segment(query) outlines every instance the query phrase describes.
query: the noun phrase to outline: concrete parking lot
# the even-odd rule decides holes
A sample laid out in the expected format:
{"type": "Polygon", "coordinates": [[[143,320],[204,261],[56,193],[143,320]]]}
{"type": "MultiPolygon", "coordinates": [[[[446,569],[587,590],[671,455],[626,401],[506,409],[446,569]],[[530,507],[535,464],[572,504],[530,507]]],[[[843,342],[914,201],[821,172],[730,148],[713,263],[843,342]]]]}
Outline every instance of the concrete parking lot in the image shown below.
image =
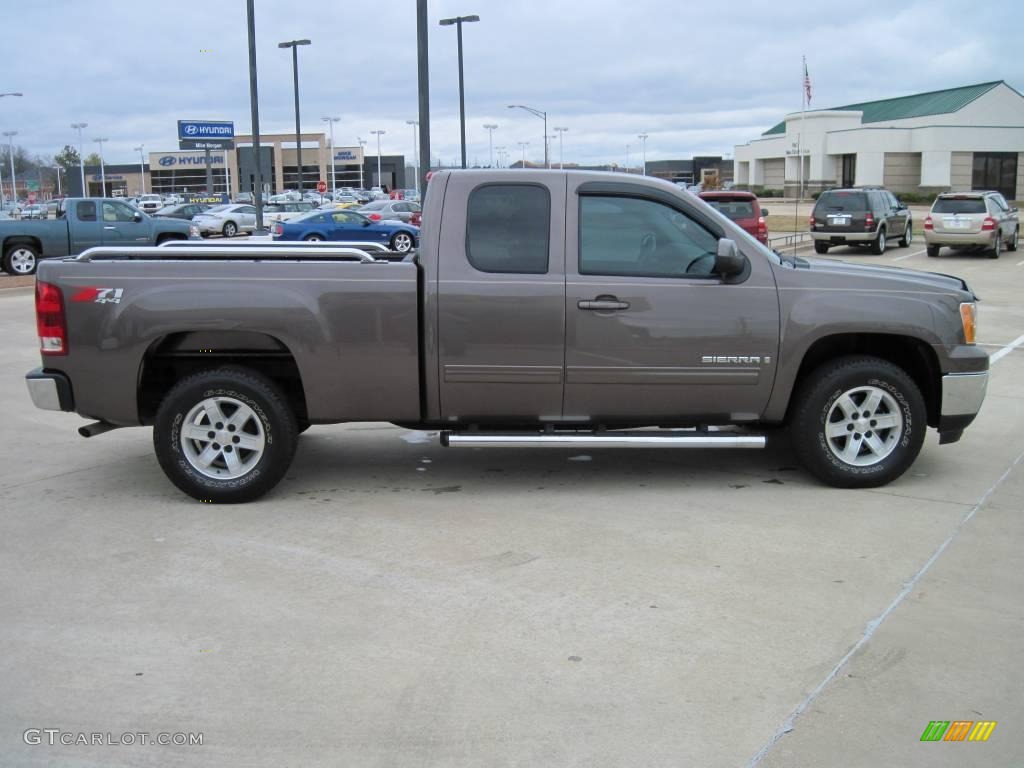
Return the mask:
{"type": "Polygon", "coordinates": [[[315,427],[303,436],[293,468],[274,494],[237,508],[199,504],[174,490],[156,465],[148,429],[121,430],[87,441],[77,436],[78,417],[33,409],[21,378],[38,360],[30,289],[0,290],[0,382],[6,395],[0,408],[0,764],[82,766],[1009,766],[1024,754],[1021,650],[1024,528],[1024,349],[1011,349],[1024,336],[1024,253],[927,259],[922,241],[880,257],[838,247],[829,256],[962,275],[982,298],[980,338],[997,357],[986,406],[960,443],[939,447],[934,431],[910,473],[888,487],[863,492],[825,488],[803,472],[783,449],[745,452],[446,450],[427,435],[375,424],[315,427]],[[26,744],[26,729],[56,729],[69,734],[202,733],[200,746],[26,744]],[[921,743],[920,736],[931,720],[998,721],[986,743],[921,743]]]}

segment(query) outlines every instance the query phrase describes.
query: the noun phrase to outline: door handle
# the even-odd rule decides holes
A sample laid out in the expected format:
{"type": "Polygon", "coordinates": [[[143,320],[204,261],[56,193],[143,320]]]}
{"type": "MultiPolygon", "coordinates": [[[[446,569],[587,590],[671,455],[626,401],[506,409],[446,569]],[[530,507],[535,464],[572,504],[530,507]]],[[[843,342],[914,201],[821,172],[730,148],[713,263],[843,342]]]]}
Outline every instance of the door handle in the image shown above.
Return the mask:
{"type": "Polygon", "coordinates": [[[110,225],[105,225],[104,228],[106,230],[114,230],[118,229],[114,226],[110,225]]]}
{"type": "Polygon", "coordinates": [[[581,300],[577,302],[578,309],[584,310],[607,311],[629,309],[630,305],[628,302],[618,300],[617,297],[603,295],[591,300],[581,300]]]}

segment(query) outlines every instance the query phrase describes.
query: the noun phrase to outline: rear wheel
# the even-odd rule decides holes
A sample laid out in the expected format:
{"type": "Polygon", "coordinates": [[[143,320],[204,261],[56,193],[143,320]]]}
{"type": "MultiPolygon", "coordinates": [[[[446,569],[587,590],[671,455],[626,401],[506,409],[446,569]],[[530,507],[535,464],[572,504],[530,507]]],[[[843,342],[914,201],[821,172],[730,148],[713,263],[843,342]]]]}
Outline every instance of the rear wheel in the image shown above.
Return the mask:
{"type": "Polygon", "coordinates": [[[907,247],[911,244],[913,237],[912,224],[912,220],[908,219],[905,232],[899,241],[900,247],[907,247]]]}
{"type": "Polygon", "coordinates": [[[810,472],[830,486],[857,488],[881,486],[897,478],[909,468],[920,452],[926,427],[925,403],[918,387],[906,372],[888,361],[868,356],[848,356],[827,363],[809,375],[794,397],[795,411],[790,426],[793,445],[798,457],[810,472]]]}
{"type": "Polygon", "coordinates": [[[412,238],[407,232],[399,232],[394,235],[390,242],[390,247],[395,251],[401,253],[406,253],[412,249],[413,243],[412,238]]]}
{"type": "Polygon", "coordinates": [[[1019,230],[1015,229],[1012,236],[1011,240],[1007,243],[1007,250],[1011,252],[1017,251],[1018,248],[1019,230]]]}
{"type": "Polygon", "coordinates": [[[815,252],[819,254],[827,254],[829,250],[829,244],[825,242],[821,241],[815,241],[814,246],[815,252]]]}
{"type": "Polygon", "coordinates": [[[994,259],[998,259],[1001,255],[1003,240],[1001,233],[997,231],[992,246],[987,253],[988,257],[994,259]]]}
{"type": "Polygon", "coordinates": [[[938,257],[940,252],[941,246],[935,245],[928,245],[926,248],[926,252],[928,257],[938,257]]]}
{"type": "Polygon", "coordinates": [[[4,257],[2,263],[3,270],[9,275],[16,276],[27,276],[35,273],[38,265],[38,253],[35,247],[27,244],[18,244],[10,247],[4,257]]]}
{"type": "Polygon", "coordinates": [[[877,238],[871,243],[871,250],[873,254],[878,255],[884,254],[886,247],[886,231],[884,225],[880,227],[877,238]]]}
{"type": "Polygon", "coordinates": [[[298,427],[295,416],[282,392],[273,382],[250,370],[235,368],[221,368],[198,373],[179,382],[164,398],[157,412],[153,432],[154,447],[159,462],[168,479],[187,494],[202,501],[218,503],[236,503],[256,499],[273,488],[289,468],[295,451],[298,427]]]}
{"type": "Polygon", "coordinates": [[[222,235],[227,238],[233,237],[237,234],[238,230],[237,225],[233,221],[229,221],[224,224],[222,231],[222,235]]]}

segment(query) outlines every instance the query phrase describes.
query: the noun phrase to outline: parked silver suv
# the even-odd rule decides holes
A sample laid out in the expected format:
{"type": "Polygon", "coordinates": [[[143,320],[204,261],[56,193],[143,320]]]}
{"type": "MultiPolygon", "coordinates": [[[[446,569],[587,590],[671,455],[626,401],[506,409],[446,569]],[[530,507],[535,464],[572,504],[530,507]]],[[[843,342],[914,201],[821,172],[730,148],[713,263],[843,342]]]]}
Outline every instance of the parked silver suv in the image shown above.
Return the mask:
{"type": "Polygon", "coordinates": [[[992,191],[944,193],[937,197],[928,216],[924,222],[924,234],[928,257],[937,257],[944,246],[960,249],[983,250],[991,258],[998,258],[1004,245],[1010,251],[1017,251],[1019,232],[1019,222],[1018,209],[1010,205],[1001,193],[992,191]]]}

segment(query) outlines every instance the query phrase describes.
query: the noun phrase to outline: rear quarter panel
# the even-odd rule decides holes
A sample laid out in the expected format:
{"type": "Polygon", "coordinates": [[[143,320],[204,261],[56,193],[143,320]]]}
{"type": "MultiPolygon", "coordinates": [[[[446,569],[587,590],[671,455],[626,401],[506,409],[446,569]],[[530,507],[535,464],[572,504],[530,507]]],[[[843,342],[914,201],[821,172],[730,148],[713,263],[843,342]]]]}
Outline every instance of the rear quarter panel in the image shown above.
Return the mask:
{"type": "Polygon", "coordinates": [[[64,371],[71,379],[78,413],[124,425],[138,424],[137,387],[145,353],[169,334],[193,331],[235,330],[256,331],[276,338],[292,352],[301,376],[310,419],[321,422],[354,420],[415,421],[419,416],[417,272],[413,263],[362,264],[343,262],[246,262],[158,261],[78,262],[72,260],[40,264],[39,279],[62,287],[68,319],[69,355],[45,359],[47,368],[64,371]],[[75,294],[88,287],[123,289],[118,305],[74,300],[75,294]]]}
{"type": "Polygon", "coordinates": [[[37,242],[41,250],[43,257],[69,256],[69,225],[65,219],[46,220],[9,220],[0,221],[0,255],[4,254],[13,242],[19,239],[29,238],[37,242]]]}

